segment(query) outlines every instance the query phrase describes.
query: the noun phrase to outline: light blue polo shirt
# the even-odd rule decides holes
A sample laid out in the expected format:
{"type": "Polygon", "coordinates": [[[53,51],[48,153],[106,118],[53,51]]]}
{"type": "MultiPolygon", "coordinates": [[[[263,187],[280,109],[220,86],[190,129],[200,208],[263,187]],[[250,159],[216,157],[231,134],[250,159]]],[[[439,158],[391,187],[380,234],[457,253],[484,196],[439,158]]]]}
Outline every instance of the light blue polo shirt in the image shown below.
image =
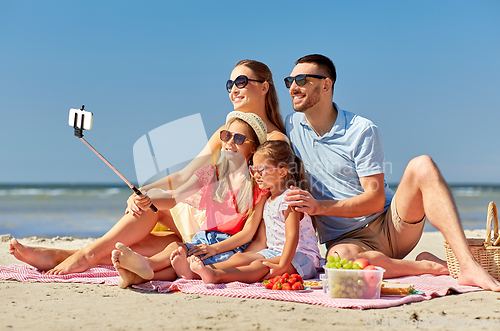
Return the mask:
{"type": "MultiPolygon", "coordinates": [[[[359,178],[377,174],[384,173],[384,152],[382,139],[379,129],[369,120],[350,112],[339,109],[335,103],[338,115],[335,123],[330,131],[321,137],[317,135],[307,122],[304,113],[296,112],[286,117],[286,130],[296,154],[301,158],[304,163],[311,186],[311,192],[317,200],[342,200],[359,195],[364,192],[360,182],[359,178]]],[[[319,215],[316,220],[320,243],[335,239],[348,232],[364,226],[381,214],[374,214],[363,217],[355,218],[348,218],[319,215]]],[[[393,194],[384,180],[386,198],[384,212],[389,207],[393,194]]]]}

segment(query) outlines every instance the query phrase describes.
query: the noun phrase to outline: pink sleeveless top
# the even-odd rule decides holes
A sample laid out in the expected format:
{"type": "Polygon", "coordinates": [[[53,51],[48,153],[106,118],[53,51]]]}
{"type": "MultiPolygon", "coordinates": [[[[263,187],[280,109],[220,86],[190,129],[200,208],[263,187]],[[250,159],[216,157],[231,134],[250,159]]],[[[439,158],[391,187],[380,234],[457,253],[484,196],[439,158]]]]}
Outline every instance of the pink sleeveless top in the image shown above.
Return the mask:
{"type": "MultiPolygon", "coordinates": [[[[199,177],[199,182],[202,187],[199,193],[201,197],[197,209],[206,210],[206,221],[201,225],[201,230],[213,230],[233,235],[241,231],[246,221],[245,214],[247,210],[242,211],[238,210],[236,202],[236,197],[239,187],[233,190],[229,190],[222,202],[213,201],[213,196],[216,186],[217,175],[215,166],[211,165],[207,165],[195,171],[195,175],[199,177]]],[[[256,184],[253,194],[253,200],[252,204],[254,207],[269,190],[261,190],[256,184]]]]}

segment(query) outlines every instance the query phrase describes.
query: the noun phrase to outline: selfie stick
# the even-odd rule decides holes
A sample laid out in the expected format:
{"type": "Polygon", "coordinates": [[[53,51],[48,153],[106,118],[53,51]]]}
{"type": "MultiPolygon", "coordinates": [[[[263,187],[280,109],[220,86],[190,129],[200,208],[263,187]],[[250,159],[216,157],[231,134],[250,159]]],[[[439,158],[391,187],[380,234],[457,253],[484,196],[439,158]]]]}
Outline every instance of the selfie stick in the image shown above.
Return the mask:
{"type": "MultiPolygon", "coordinates": [[[[86,144],[93,152],[113,170],[130,188],[134,191],[136,195],[141,196],[142,192],[125,178],[112,164],[108,161],[96,150],[83,138],[84,116],[82,113],[81,120],[81,125],[79,129],[77,122],[77,116],[75,116],[74,123],[74,135],[86,144]]],[[[150,204],[150,209],[156,213],[158,210],[154,204],[150,204]]],[[[83,104],[81,110],[84,110],[84,106],[83,104]]]]}

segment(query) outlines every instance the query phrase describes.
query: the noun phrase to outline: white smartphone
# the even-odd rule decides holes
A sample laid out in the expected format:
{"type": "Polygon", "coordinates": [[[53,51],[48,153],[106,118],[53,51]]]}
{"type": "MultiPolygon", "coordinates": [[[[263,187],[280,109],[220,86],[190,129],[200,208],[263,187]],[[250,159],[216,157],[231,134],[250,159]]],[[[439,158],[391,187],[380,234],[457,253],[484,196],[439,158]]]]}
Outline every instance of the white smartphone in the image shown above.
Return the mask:
{"type": "Polygon", "coordinates": [[[85,110],[77,109],[70,109],[69,115],[69,119],[68,124],[72,127],[74,127],[85,130],[91,130],[93,121],[93,113],[85,110]]]}

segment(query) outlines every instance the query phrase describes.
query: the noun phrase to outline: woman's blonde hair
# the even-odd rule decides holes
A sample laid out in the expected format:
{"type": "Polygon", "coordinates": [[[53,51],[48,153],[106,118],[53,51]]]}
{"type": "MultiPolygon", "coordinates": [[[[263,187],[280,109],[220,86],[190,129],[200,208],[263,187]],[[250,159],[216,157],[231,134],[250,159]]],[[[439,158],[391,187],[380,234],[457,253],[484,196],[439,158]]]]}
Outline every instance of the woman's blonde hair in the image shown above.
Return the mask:
{"type": "Polygon", "coordinates": [[[286,134],[285,126],[280,112],[279,102],[271,71],[268,66],[261,62],[254,60],[250,60],[247,59],[239,61],[236,65],[235,68],[239,66],[244,66],[250,69],[256,75],[256,79],[266,81],[269,83],[269,90],[266,95],[266,100],[265,107],[266,113],[271,122],[283,133],[286,134]]]}

